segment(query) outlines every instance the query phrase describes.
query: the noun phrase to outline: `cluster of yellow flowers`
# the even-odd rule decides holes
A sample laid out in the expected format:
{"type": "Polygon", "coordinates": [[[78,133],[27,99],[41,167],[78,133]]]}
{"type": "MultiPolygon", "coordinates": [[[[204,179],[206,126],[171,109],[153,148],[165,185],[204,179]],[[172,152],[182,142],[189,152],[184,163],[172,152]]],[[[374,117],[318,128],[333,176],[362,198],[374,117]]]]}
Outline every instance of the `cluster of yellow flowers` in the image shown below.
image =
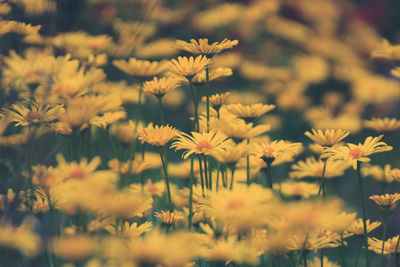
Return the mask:
{"type": "Polygon", "coordinates": [[[399,202],[400,163],[397,153],[400,119],[390,117],[400,99],[399,86],[400,68],[389,71],[393,78],[376,73],[373,60],[400,60],[400,47],[382,39],[371,25],[347,19],[346,8],[353,8],[346,1],[322,0],[267,0],[226,2],[208,1],[206,6],[195,1],[180,1],[176,6],[160,0],[88,0],[83,7],[78,2],[39,0],[0,0],[0,104],[0,173],[0,266],[83,266],[92,267],[115,266],[139,267],[232,266],[371,266],[373,252],[380,256],[380,266],[398,261],[400,249],[398,230],[390,219],[399,202]],[[44,22],[47,17],[67,17],[70,7],[87,10],[86,26],[69,25],[77,31],[65,31],[63,26],[44,22]],[[208,38],[181,40],[181,29],[198,32],[219,42],[210,42],[208,38]],[[235,38],[226,38],[228,31],[235,38]]]}

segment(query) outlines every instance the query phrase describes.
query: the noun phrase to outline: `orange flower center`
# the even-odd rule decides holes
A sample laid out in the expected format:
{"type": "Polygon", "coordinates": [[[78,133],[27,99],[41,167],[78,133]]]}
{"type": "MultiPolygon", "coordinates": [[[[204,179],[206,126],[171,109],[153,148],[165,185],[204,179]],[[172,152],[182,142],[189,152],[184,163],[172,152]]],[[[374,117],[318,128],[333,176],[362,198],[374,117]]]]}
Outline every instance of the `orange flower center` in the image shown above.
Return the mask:
{"type": "Polygon", "coordinates": [[[76,166],[69,174],[69,178],[78,179],[83,179],[85,176],[85,171],[82,167],[78,166],[76,166]]]}
{"type": "Polygon", "coordinates": [[[357,147],[352,149],[349,152],[350,155],[355,159],[359,159],[362,155],[363,153],[361,149],[357,147]]]}
{"type": "Polygon", "coordinates": [[[302,195],[303,191],[304,190],[300,187],[302,186],[297,185],[293,187],[293,194],[298,195],[302,195]]]}
{"type": "Polygon", "coordinates": [[[228,203],[226,208],[229,209],[237,209],[245,206],[245,201],[244,203],[243,199],[239,198],[232,198],[228,203]]]}
{"type": "Polygon", "coordinates": [[[49,208],[48,207],[47,203],[41,202],[40,203],[36,203],[35,205],[37,210],[44,211],[45,211],[49,208]]]}
{"type": "Polygon", "coordinates": [[[157,186],[156,186],[152,184],[150,184],[149,186],[148,184],[147,190],[150,194],[154,194],[158,192],[159,191],[157,186]]]}
{"type": "Polygon", "coordinates": [[[264,148],[262,152],[263,152],[263,155],[267,157],[273,157],[273,154],[275,151],[276,150],[271,147],[267,147],[265,148],[264,148]]]}
{"type": "Polygon", "coordinates": [[[323,166],[320,166],[316,168],[316,172],[315,170],[317,176],[322,176],[323,168],[323,166]]]}
{"type": "Polygon", "coordinates": [[[209,141],[203,140],[201,141],[197,144],[196,149],[202,152],[204,152],[208,150],[210,150],[214,147],[208,142],[209,141]]]}
{"type": "Polygon", "coordinates": [[[393,251],[394,252],[396,248],[397,244],[397,240],[393,239],[395,240],[392,240],[391,244],[389,246],[389,251],[393,251]]]}
{"type": "Polygon", "coordinates": [[[28,121],[32,121],[36,120],[40,121],[41,119],[41,114],[39,112],[35,111],[29,111],[24,117],[25,120],[28,121]]]}

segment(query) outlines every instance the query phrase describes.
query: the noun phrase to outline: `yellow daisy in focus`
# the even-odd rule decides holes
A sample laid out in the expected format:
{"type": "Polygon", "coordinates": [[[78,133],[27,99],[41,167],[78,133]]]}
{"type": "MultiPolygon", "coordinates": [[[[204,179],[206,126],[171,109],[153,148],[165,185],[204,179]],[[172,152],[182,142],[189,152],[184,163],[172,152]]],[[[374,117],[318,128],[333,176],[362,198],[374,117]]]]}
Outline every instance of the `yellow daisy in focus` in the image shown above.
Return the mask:
{"type": "Polygon", "coordinates": [[[400,121],[394,118],[390,119],[391,118],[382,118],[384,119],[376,118],[371,118],[373,119],[364,121],[364,127],[367,128],[372,129],[378,132],[385,132],[394,131],[400,128],[400,121]]]}
{"type": "Polygon", "coordinates": [[[146,81],[143,85],[143,91],[152,94],[158,98],[161,98],[170,91],[178,87],[180,84],[178,80],[173,78],[162,78],[158,79],[157,77],[154,77],[154,79],[150,81],[146,81]]]}
{"type": "Polygon", "coordinates": [[[204,56],[197,56],[196,58],[190,57],[178,57],[178,59],[172,59],[169,64],[168,66],[168,70],[173,74],[178,76],[182,76],[190,80],[198,73],[205,69],[211,62],[211,60],[204,56]]]}
{"type": "Polygon", "coordinates": [[[199,41],[197,41],[193,39],[190,40],[190,43],[181,40],[177,40],[176,43],[176,47],[179,49],[186,51],[195,55],[206,55],[211,56],[222,51],[226,49],[232,48],[234,46],[238,44],[238,40],[234,40],[232,41],[226,38],[223,41],[219,42],[215,42],[211,44],[208,43],[208,38],[203,38],[205,39],[199,39],[199,41]]]}
{"type": "Polygon", "coordinates": [[[188,158],[191,154],[199,154],[208,155],[216,152],[225,150],[228,147],[229,143],[225,135],[214,131],[207,132],[201,132],[203,133],[192,132],[192,136],[185,133],[182,133],[178,135],[175,142],[171,146],[171,148],[175,148],[175,150],[183,150],[181,149],[187,150],[183,154],[184,159],[188,158]]]}
{"type": "Polygon", "coordinates": [[[385,143],[380,141],[384,135],[381,135],[377,137],[367,137],[363,144],[360,143],[357,145],[351,143],[347,143],[344,145],[337,145],[326,149],[326,151],[320,156],[323,158],[327,158],[331,160],[337,159],[346,161],[352,164],[353,167],[356,171],[358,162],[369,162],[370,160],[369,155],[373,154],[392,150],[393,148],[385,143]]]}
{"type": "Polygon", "coordinates": [[[248,105],[238,104],[231,104],[226,106],[226,108],[230,113],[234,114],[234,115],[246,120],[251,120],[257,117],[259,117],[270,111],[275,108],[275,105],[267,105],[259,103],[257,104],[248,105]]]}
{"type": "Polygon", "coordinates": [[[134,58],[130,58],[129,61],[123,60],[115,60],[111,63],[119,69],[129,75],[137,77],[149,77],[157,75],[161,73],[165,70],[165,66],[166,66],[164,62],[160,62],[154,61],[153,62],[145,60],[139,60],[134,58]]]}
{"type": "Polygon", "coordinates": [[[154,127],[152,123],[149,126],[143,129],[139,132],[139,140],[150,144],[156,147],[161,147],[168,143],[169,141],[178,135],[179,131],[175,129],[175,128],[168,125],[164,126],[156,126],[154,127]]]}
{"type": "Polygon", "coordinates": [[[289,156],[293,157],[298,154],[302,151],[302,143],[294,143],[282,140],[278,140],[280,141],[275,141],[268,143],[263,142],[251,144],[249,147],[249,153],[264,160],[267,165],[271,165],[274,160],[280,157],[285,156],[289,156]]]}
{"type": "MultiPolygon", "coordinates": [[[[364,228],[363,221],[362,219],[358,219],[354,221],[353,222],[346,230],[351,233],[355,235],[364,235],[364,228]]],[[[382,224],[381,222],[377,221],[371,223],[369,219],[367,219],[366,222],[367,233],[369,233],[371,232],[377,228],[382,224]]]]}
{"type": "MultiPolygon", "coordinates": [[[[230,94],[230,92],[227,92],[225,93],[210,95],[209,100],[210,106],[217,111],[218,115],[220,109],[225,102],[227,98],[230,94]]],[[[206,97],[202,97],[202,101],[205,102],[206,102],[206,97]]]]}
{"type": "Polygon", "coordinates": [[[321,146],[332,146],[339,143],[341,141],[350,134],[349,133],[349,132],[345,130],[340,129],[340,130],[335,129],[317,130],[312,129],[312,133],[308,132],[309,131],[305,132],[305,135],[321,146]]]}
{"type": "Polygon", "coordinates": [[[399,192],[394,194],[374,195],[370,196],[369,199],[373,200],[378,206],[386,210],[390,210],[390,211],[394,210],[397,206],[397,202],[400,200],[400,196],[399,192]]]}
{"type": "Polygon", "coordinates": [[[368,249],[375,252],[377,254],[382,254],[382,248],[384,244],[383,256],[384,255],[389,255],[400,252],[400,245],[398,245],[398,239],[400,238],[398,234],[397,236],[396,236],[385,241],[380,240],[376,238],[368,238],[368,245],[369,245],[368,249]]]}

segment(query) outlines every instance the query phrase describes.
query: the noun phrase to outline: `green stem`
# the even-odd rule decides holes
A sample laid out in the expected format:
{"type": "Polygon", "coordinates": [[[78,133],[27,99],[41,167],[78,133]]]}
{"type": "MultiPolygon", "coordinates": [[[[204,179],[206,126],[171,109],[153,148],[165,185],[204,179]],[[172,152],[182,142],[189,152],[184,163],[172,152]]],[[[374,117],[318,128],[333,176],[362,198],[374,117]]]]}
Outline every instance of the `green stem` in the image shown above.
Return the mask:
{"type": "Polygon", "coordinates": [[[140,116],[142,101],[143,88],[144,87],[140,86],[138,99],[138,103],[135,116],[135,127],[137,127],[140,116]]]}
{"type": "Polygon", "coordinates": [[[387,224],[389,213],[390,212],[389,209],[385,209],[384,211],[383,218],[383,233],[382,242],[381,257],[380,266],[383,267],[384,267],[385,263],[384,247],[385,245],[387,233],[387,224]]]}
{"type": "Polygon", "coordinates": [[[159,148],[159,151],[161,159],[164,172],[165,182],[167,190],[167,194],[169,203],[169,210],[172,212],[174,209],[171,194],[169,182],[168,174],[165,160],[163,155],[162,148],[159,148]]]}
{"type": "Polygon", "coordinates": [[[320,187],[318,193],[319,196],[322,191],[322,196],[324,199],[326,194],[325,185],[325,179],[324,179],[326,168],[326,159],[323,159],[324,163],[322,172],[321,176],[320,187]]]}
{"type": "Polygon", "coordinates": [[[206,105],[207,121],[207,132],[209,129],[210,119],[210,115],[209,98],[209,67],[207,66],[205,70],[206,74],[206,105]]]}
{"type": "Polygon", "coordinates": [[[395,249],[393,254],[393,258],[391,266],[393,266],[396,261],[398,260],[397,258],[399,245],[400,241],[400,237],[398,237],[398,238],[395,249]]]}
{"type": "Polygon", "coordinates": [[[191,156],[191,166],[190,173],[189,190],[190,190],[189,197],[189,206],[188,223],[188,229],[191,230],[192,221],[193,213],[193,185],[194,175],[193,171],[194,165],[194,160],[191,156]]]}
{"type": "Polygon", "coordinates": [[[365,252],[366,266],[368,267],[370,266],[369,262],[368,253],[368,238],[366,220],[366,211],[364,197],[364,192],[362,179],[361,172],[361,162],[359,161],[357,161],[357,167],[359,186],[360,190],[360,194],[362,209],[363,224],[364,232],[364,238],[365,252]]]}
{"type": "Polygon", "coordinates": [[[234,180],[235,166],[232,166],[231,169],[231,179],[230,190],[234,189],[233,188],[234,180]]]}
{"type": "Polygon", "coordinates": [[[218,192],[219,184],[220,170],[221,167],[219,162],[217,165],[217,170],[216,185],[216,192],[218,192]]]}
{"type": "Polygon", "coordinates": [[[208,183],[206,179],[206,185],[204,182],[203,171],[201,157],[198,157],[199,165],[199,169],[201,181],[201,184],[203,197],[205,197],[204,191],[205,185],[207,189],[208,187],[208,183]]]}
{"type": "Polygon", "coordinates": [[[209,181],[208,176],[208,172],[207,159],[205,155],[203,155],[204,169],[204,178],[206,182],[206,186],[207,184],[206,188],[211,189],[212,186],[209,181]]]}
{"type": "Polygon", "coordinates": [[[164,125],[165,123],[163,110],[162,105],[162,97],[158,97],[159,102],[160,116],[161,121],[161,125],[164,125]]]}
{"type": "Polygon", "coordinates": [[[357,252],[355,264],[354,266],[356,267],[358,266],[359,258],[359,257],[361,253],[362,244],[363,240],[360,240],[357,252]]]}
{"type": "Polygon", "coordinates": [[[197,98],[193,88],[192,80],[190,79],[188,79],[191,92],[193,100],[194,106],[194,126],[195,131],[200,131],[199,123],[198,110],[198,96],[197,98]]]}
{"type": "MultiPolygon", "coordinates": [[[[246,160],[246,176],[247,186],[251,185],[250,184],[250,160],[249,155],[247,155],[246,160]]],[[[250,139],[247,139],[247,144],[251,143],[250,142],[250,139]]]]}
{"type": "Polygon", "coordinates": [[[268,188],[273,189],[272,175],[271,172],[271,165],[268,165],[266,169],[267,179],[267,186],[268,188]]]}
{"type": "Polygon", "coordinates": [[[324,256],[323,249],[320,249],[320,259],[321,267],[323,267],[324,264],[323,261],[324,256]]]}

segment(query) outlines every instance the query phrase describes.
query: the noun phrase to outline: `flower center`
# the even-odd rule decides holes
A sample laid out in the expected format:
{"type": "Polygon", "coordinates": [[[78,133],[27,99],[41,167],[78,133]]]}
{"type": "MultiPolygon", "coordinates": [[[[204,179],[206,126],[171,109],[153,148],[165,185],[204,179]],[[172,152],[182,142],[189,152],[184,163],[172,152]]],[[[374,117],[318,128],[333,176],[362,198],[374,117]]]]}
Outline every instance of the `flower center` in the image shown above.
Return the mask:
{"type": "Polygon", "coordinates": [[[243,199],[239,198],[232,198],[228,203],[226,208],[229,209],[237,209],[245,206],[245,201],[244,203],[243,199]]]}
{"type": "Polygon", "coordinates": [[[352,149],[349,152],[350,155],[355,159],[359,159],[362,155],[363,153],[361,149],[357,147],[352,149]]]}
{"type": "Polygon", "coordinates": [[[79,166],[78,166],[73,169],[72,170],[69,175],[69,178],[78,179],[83,179],[85,176],[85,172],[83,168],[79,166]]]}
{"type": "Polygon", "coordinates": [[[148,185],[147,190],[150,194],[154,194],[158,192],[159,191],[157,186],[156,186],[152,184],[150,185],[148,185]]]}
{"type": "Polygon", "coordinates": [[[35,111],[29,111],[24,117],[25,120],[29,122],[33,121],[37,120],[35,121],[40,121],[41,119],[41,114],[39,112],[35,111]]]}
{"type": "Polygon", "coordinates": [[[264,151],[262,151],[264,156],[267,157],[274,157],[273,153],[276,152],[274,151],[276,150],[271,147],[267,147],[262,150],[264,151]]]}
{"type": "Polygon", "coordinates": [[[322,176],[323,168],[323,166],[319,166],[315,169],[317,170],[315,171],[317,176],[322,176]]]}
{"type": "Polygon", "coordinates": [[[293,187],[293,194],[298,195],[302,195],[303,193],[303,188],[302,190],[301,186],[297,185],[293,187]]]}
{"type": "Polygon", "coordinates": [[[201,141],[197,144],[196,149],[204,153],[205,151],[210,150],[214,147],[208,142],[209,141],[203,140],[201,141]]]}
{"type": "Polygon", "coordinates": [[[395,251],[397,244],[397,239],[393,239],[390,245],[389,246],[389,251],[391,251],[391,253],[395,252],[395,251]]]}

